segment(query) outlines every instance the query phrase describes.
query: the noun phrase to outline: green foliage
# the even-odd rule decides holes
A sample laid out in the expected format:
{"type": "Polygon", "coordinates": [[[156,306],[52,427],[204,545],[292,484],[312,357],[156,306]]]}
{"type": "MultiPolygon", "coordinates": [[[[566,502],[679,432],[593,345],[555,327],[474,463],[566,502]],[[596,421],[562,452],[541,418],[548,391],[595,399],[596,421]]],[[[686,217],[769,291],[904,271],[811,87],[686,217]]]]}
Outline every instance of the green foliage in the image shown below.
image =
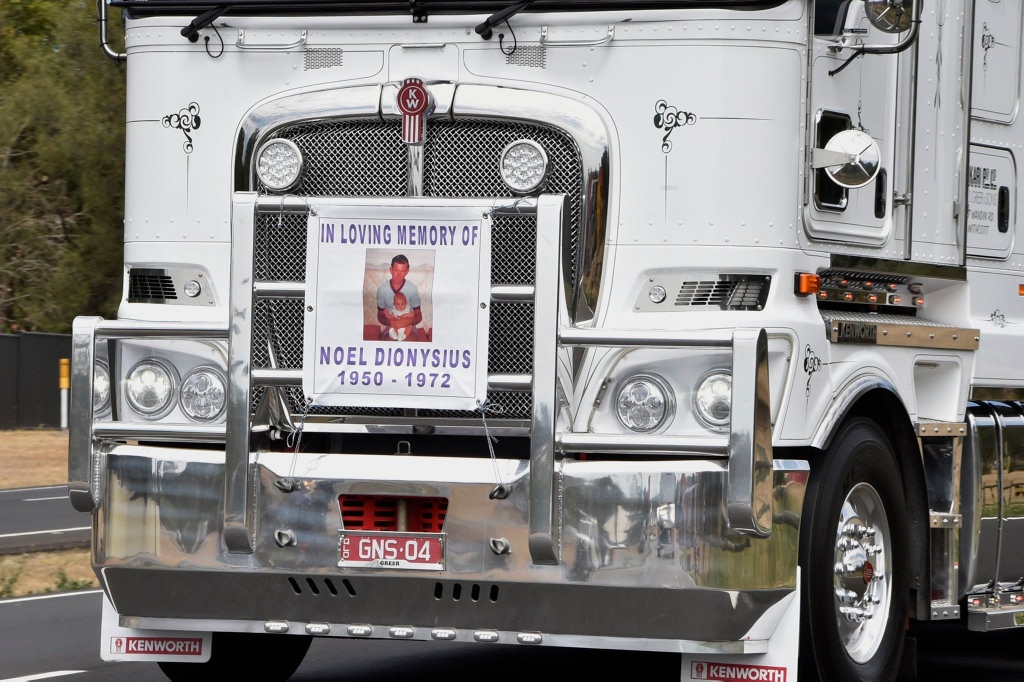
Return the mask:
{"type": "Polygon", "coordinates": [[[85,579],[71,579],[64,570],[60,568],[55,586],[55,591],[60,592],[68,591],[91,588],[95,585],[91,580],[85,579]]]}
{"type": "Polygon", "coordinates": [[[27,556],[22,556],[20,563],[13,567],[8,575],[6,570],[0,569],[0,598],[7,598],[13,596],[14,592],[14,587],[23,572],[27,556]]]}
{"type": "Polygon", "coordinates": [[[5,0],[0,3],[0,334],[18,329],[67,333],[75,315],[91,314],[115,317],[121,290],[124,130],[124,68],[107,59],[99,48],[94,3],[62,0],[5,0]]]}

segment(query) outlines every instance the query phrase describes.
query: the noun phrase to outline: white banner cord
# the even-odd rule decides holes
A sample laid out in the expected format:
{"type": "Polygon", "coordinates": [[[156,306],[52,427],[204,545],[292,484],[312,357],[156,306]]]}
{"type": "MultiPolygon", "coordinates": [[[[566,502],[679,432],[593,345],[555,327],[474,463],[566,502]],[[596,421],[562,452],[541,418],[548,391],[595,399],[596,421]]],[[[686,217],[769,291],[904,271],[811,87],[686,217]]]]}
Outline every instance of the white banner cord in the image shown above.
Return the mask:
{"type": "Polygon", "coordinates": [[[496,485],[489,495],[489,499],[504,499],[508,497],[510,491],[508,486],[502,482],[496,460],[493,444],[498,442],[498,438],[490,434],[486,418],[487,413],[498,415],[504,414],[503,406],[499,404],[493,404],[489,400],[478,403],[476,410],[480,412],[484,430],[485,438],[487,443],[490,456],[494,470],[496,485]]]}
{"type": "Polygon", "coordinates": [[[307,398],[304,402],[301,418],[295,430],[288,435],[286,441],[287,446],[293,449],[293,453],[292,460],[289,472],[289,477],[293,477],[298,455],[300,452],[301,441],[303,429],[310,410],[314,403],[313,398],[307,398]]]}

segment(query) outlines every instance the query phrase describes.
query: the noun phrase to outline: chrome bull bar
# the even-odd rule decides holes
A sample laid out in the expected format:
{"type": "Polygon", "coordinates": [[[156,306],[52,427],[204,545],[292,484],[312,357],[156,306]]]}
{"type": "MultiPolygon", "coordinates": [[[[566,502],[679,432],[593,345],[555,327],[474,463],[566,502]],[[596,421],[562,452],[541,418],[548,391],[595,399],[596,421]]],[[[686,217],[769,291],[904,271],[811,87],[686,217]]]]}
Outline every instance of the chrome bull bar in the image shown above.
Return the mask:
{"type": "Polygon", "coordinates": [[[118,439],[145,439],[181,442],[224,442],[225,430],[223,425],[171,425],[118,421],[97,421],[94,417],[94,369],[97,359],[97,341],[135,338],[226,339],[229,331],[223,324],[184,324],[176,322],[140,322],[124,320],[105,320],[99,317],[80,316],[73,321],[69,424],[68,486],[70,502],[77,511],[89,512],[98,508],[102,495],[102,479],[99,458],[103,450],[102,441],[118,439]]]}
{"type": "MultiPolygon", "coordinates": [[[[537,231],[536,284],[510,293],[505,286],[492,288],[492,298],[515,296],[534,300],[534,339],[533,376],[488,376],[489,385],[525,385],[532,380],[533,396],[529,480],[529,543],[532,560],[538,564],[558,564],[556,453],[641,453],[683,454],[728,458],[727,522],[734,531],[761,536],[771,533],[772,456],[766,331],[759,328],[686,333],[676,332],[574,328],[567,322],[561,233],[566,227],[565,198],[547,195],[534,199],[448,200],[494,212],[535,213],[537,231]],[[681,440],[663,436],[645,437],[566,432],[556,434],[555,417],[557,407],[556,366],[559,353],[571,347],[732,347],[734,391],[732,401],[732,430],[728,436],[681,440]]],[[[292,369],[251,369],[251,311],[256,296],[303,296],[306,288],[292,283],[256,283],[253,279],[253,234],[256,212],[310,211],[320,200],[294,197],[268,197],[242,192],[234,194],[231,305],[228,325],[109,321],[94,317],[79,317],[74,322],[68,481],[72,505],[81,512],[97,509],[102,498],[101,458],[107,442],[134,439],[225,443],[224,540],[230,553],[254,552],[256,507],[250,406],[251,386],[301,386],[303,372],[292,369]],[[100,422],[93,419],[93,374],[98,339],[143,338],[227,339],[229,344],[227,422],[220,426],[166,425],[117,421],[100,422]]],[[[421,199],[392,199],[395,205],[415,203],[421,199]]]]}

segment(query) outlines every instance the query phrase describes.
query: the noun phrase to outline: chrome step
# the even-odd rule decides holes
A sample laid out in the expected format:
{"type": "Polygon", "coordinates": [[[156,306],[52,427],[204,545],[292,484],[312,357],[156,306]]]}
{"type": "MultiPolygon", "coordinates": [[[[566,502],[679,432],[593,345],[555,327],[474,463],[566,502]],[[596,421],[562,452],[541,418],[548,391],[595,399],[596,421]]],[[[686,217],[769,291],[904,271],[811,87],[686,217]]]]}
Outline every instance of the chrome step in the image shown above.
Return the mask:
{"type": "Polygon", "coordinates": [[[967,595],[968,625],[969,630],[983,632],[1015,628],[1024,626],[1024,593],[1018,590],[992,593],[967,595]]]}

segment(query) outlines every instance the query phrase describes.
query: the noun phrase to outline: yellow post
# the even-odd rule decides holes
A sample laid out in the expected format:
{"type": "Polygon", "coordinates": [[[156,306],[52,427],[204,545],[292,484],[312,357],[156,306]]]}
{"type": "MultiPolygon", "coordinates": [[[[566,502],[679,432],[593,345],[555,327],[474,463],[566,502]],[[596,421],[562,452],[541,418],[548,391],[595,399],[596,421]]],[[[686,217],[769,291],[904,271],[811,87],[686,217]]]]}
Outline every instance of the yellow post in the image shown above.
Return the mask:
{"type": "Polygon", "coordinates": [[[70,361],[67,357],[59,359],[59,383],[61,394],[61,428],[65,430],[68,426],[68,394],[70,386],[70,361]]]}

